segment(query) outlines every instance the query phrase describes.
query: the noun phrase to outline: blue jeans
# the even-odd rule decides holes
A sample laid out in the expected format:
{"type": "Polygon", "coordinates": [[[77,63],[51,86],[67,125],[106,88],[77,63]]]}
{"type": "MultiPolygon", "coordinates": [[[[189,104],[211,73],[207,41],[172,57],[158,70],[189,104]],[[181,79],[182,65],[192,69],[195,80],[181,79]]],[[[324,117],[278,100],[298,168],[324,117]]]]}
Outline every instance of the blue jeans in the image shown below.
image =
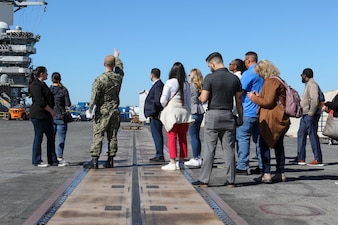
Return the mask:
{"type": "Polygon", "coordinates": [[[318,131],[318,122],[320,118],[320,114],[317,114],[313,116],[305,115],[301,118],[300,123],[299,129],[297,135],[297,154],[298,160],[302,160],[305,161],[306,157],[306,147],[307,135],[309,135],[309,138],[312,149],[314,155],[314,159],[321,163],[322,163],[322,153],[319,138],[317,133],[318,131]]]}
{"type": "Polygon", "coordinates": [[[157,158],[165,156],[163,154],[163,141],[162,122],[157,118],[150,118],[150,127],[153,140],[155,145],[156,151],[156,156],[157,158]]]}
{"type": "Polygon", "coordinates": [[[203,118],[204,114],[193,114],[192,117],[195,121],[190,125],[189,132],[191,143],[192,148],[193,158],[200,158],[201,152],[201,147],[200,132],[200,128],[203,118]]]}
{"type": "MultiPolygon", "coordinates": [[[[276,159],[276,173],[284,173],[285,159],[285,153],[284,146],[283,142],[285,134],[282,134],[274,146],[276,159]]],[[[266,143],[264,139],[260,136],[260,140],[259,142],[263,166],[263,172],[266,173],[271,173],[271,157],[270,148],[266,143]]]]}
{"type": "Polygon", "coordinates": [[[43,134],[45,134],[47,138],[47,156],[48,164],[53,164],[58,162],[57,159],[55,151],[55,141],[53,127],[53,120],[49,119],[43,120],[31,118],[31,121],[33,125],[34,129],[34,137],[32,151],[32,164],[36,165],[42,162],[41,155],[41,146],[43,138],[43,134]]]}
{"type": "Polygon", "coordinates": [[[244,117],[243,120],[243,125],[237,128],[236,131],[236,136],[238,143],[238,154],[237,169],[242,170],[247,170],[249,167],[250,142],[251,135],[253,141],[256,145],[256,154],[259,162],[258,163],[258,167],[261,168],[263,167],[261,156],[260,145],[259,147],[260,134],[258,124],[258,119],[254,117],[244,117]]]}
{"type": "Polygon", "coordinates": [[[54,138],[55,138],[57,134],[57,149],[56,147],[57,153],[57,157],[59,158],[63,158],[63,154],[64,150],[66,136],[68,125],[69,124],[62,122],[64,121],[60,119],[56,119],[53,121],[54,133],[54,138]]]}

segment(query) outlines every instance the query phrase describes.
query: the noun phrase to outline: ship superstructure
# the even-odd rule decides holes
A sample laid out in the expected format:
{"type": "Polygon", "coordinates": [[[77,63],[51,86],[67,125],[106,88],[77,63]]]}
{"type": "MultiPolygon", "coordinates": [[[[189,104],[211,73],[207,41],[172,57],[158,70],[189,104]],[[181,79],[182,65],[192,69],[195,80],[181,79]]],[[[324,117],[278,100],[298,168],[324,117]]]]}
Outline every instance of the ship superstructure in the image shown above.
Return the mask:
{"type": "Polygon", "coordinates": [[[7,112],[10,107],[21,106],[25,106],[25,99],[27,95],[27,85],[30,73],[32,72],[31,61],[30,55],[37,53],[34,45],[40,40],[40,36],[32,33],[23,31],[20,26],[14,29],[10,29],[9,25],[13,25],[13,16],[14,12],[24,7],[32,5],[47,5],[45,1],[40,2],[38,1],[33,2],[23,1],[0,0],[0,111],[7,112]]]}

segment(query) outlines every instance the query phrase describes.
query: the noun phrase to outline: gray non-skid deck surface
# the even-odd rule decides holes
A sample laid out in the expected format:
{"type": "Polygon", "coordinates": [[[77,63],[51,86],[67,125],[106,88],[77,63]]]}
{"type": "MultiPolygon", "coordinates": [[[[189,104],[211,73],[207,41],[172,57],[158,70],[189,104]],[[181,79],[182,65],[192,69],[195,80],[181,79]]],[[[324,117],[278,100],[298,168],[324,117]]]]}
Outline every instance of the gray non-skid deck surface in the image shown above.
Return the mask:
{"type": "MultiPolygon", "coordinates": [[[[236,188],[231,189],[223,186],[224,176],[222,153],[218,146],[216,153],[216,158],[209,188],[204,190],[211,190],[226,203],[241,217],[250,224],[256,225],[303,224],[311,225],[324,224],[337,224],[338,218],[338,185],[333,184],[338,178],[338,145],[327,145],[327,140],[323,140],[321,145],[325,167],[314,167],[294,165],[288,163],[296,154],[296,138],[285,137],[285,148],[287,159],[286,170],[287,182],[269,185],[257,184],[252,180],[258,175],[236,175],[236,188]]],[[[0,120],[0,149],[1,153],[0,162],[0,216],[1,224],[22,225],[26,221],[32,221],[32,217],[43,213],[43,206],[61,193],[62,186],[66,186],[68,180],[72,179],[82,166],[81,163],[89,159],[89,149],[92,139],[92,122],[76,122],[69,124],[69,127],[64,157],[72,164],[68,167],[62,168],[54,167],[38,168],[31,165],[31,149],[34,132],[30,121],[12,121],[0,120]]],[[[183,188],[187,188],[186,192],[193,193],[194,189],[181,175],[173,176],[181,172],[177,171],[172,173],[159,170],[161,165],[153,165],[148,162],[148,158],[153,157],[154,148],[148,126],[144,126],[135,137],[136,148],[143,149],[143,153],[137,156],[137,164],[145,164],[137,168],[140,180],[140,209],[147,209],[147,213],[169,213],[162,210],[168,198],[164,198],[158,203],[141,201],[146,193],[158,193],[165,187],[152,182],[152,178],[158,175],[158,180],[162,182],[163,177],[174,179],[182,178],[182,193],[176,201],[183,205],[187,204],[182,196],[189,196],[183,192],[183,188]],[[143,183],[142,179],[149,181],[149,183],[143,183]],[[141,133],[146,136],[140,138],[141,133]],[[146,138],[148,143],[143,143],[146,138]],[[151,211],[149,206],[153,206],[151,211]]],[[[126,188],[112,187],[110,178],[116,178],[114,182],[120,183],[117,179],[133,179],[123,172],[133,167],[132,158],[129,158],[130,167],[121,166],[110,170],[101,169],[97,171],[91,171],[84,177],[89,179],[92,173],[102,173],[102,176],[94,176],[94,179],[108,179],[109,192],[120,193],[126,188]],[[115,174],[117,169],[122,173],[115,174]],[[103,175],[107,172],[112,175],[103,175]]],[[[131,147],[133,143],[132,135],[128,139],[120,138],[121,149],[131,147]]],[[[119,204],[105,204],[107,212],[119,213],[119,204]]],[[[121,160],[128,154],[132,156],[133,149],[129,149],[127,153],[119,150],[117,158],[121,160]]],[[[308,141],[307,148],[307,162],[314,158],[308,141]]],[[[257,160],[251,159],[250,165],[253,169],[257,164],[257,160]]],[[[44,138],[43,149],[43,159],[46,161],[45,140],[44,138]]],[[[200,173],[198,168],[189,170],[196,176],[200,173]]],[[[252,144],[250,158],[256,155],[252,144]]],[[[102,195],[101,187],[97,187],[97,195],[102,195]]],[[[116,161],[117,166],[128,163],[121,161],[116,161]]],[[[122,197],[129,196],[120,194],[119,201],[122,201],[122,197]]],[[[167,204],[167,210],[171,210],[171,204],[167,204]]],[[[192,210],[194,214],[198,215],[200,211],[192,210]]],[[[196,220],[195,224],[206,224],[196,220]]],[[[83,200],[82,204],[84,208],[87,202],[83,200]]],[[[169,220],[177,216],[173,213],[169,220]]],[[[203,128],[200,134],[203,141],[203,128]]],[[[73,220],[68,220],[68,224],[72,224],[73,220]]],[[[110,201],[113,195],[105,200],[110,201]]],[[[191,157],[190,144],[188,150],[191,157]]],[[[122,215],[126,222],[126,215],[122,215]]],[[[75,194],[77,187],[71,195],[75,194]]],[[[272,158],[272,164],[276,163],[272,158]]],[[[127,209],[122,207],[120,211],[127,209]]]]}
{"type": "MultiPolygon", "coordinates": [[[[72,224],[114,224],[118,225],[123,224],[184,224],[188,225],[203,224],[223,224],[204,200],[185,178],[180,171],[164,171],[160,169],[161,165],[149,163],[149,159],[154,153],[152,140],[149,137],[147,130],[137,131],[121,129],[119,133],[119,153],[115,160],[115,168],[111,169],[104,169],[101,164],[98,170],[90,170],[81,182],[49,222],[48,224],[69,224],[70,220],[72,224]],[[134,201],[138,203],[134,205],[134,201]]],[[[107,158],[103,155],[101,158],[107,158]]]]}

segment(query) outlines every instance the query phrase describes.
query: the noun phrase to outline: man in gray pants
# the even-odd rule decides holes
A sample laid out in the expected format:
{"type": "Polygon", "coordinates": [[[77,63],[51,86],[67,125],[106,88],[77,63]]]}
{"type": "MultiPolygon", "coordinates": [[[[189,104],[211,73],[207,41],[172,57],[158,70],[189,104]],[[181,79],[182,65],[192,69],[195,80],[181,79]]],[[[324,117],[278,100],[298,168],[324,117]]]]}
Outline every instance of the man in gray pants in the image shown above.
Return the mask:
{"type": "Polygon", "coordinates": [[[220,53],[214,52],[207,57],[206,61],[212,73],[207,75],[204,80],[203,89],[200,96],[200,99],[202,103],[208,102],[208,108],[205,115],[204,154],[201,171],[198,180],[191,184],[203,187],[208,187],[212,169],[218,139],[220,140],[224,157],[226,169],[226,175],[225,184],[230,187],[234,187],[236,171],[235,158],[235,152],[233,147],[232,149],[232,134],[236,126],[240,126],[243,122],[242,90],[241,83],[238,77],[231,73],[224,66],[222,57],[220,53]],[[234,95],[239,116],[236,123],[232,112],[234,95]]]}

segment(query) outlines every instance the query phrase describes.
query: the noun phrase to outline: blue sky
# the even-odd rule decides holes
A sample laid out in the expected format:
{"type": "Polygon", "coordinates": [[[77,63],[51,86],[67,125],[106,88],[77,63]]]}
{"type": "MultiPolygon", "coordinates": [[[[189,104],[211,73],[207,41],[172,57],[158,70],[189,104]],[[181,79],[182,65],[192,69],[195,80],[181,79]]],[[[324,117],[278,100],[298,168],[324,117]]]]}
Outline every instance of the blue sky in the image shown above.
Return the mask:
{"type": "Polygon", "coordinates": [[[324,92],[338,89],[336,69],[338,50],[338,1],[334,0],[317,1],[313,0],[290,0],[278,1],[264,0],[258,1],[240,0],[236,1],[214,0],[175,0],[165,1],[147,0],[139,1],[133,0],[113,1],[109,0],[93,1],[65,1],[49,0],[45,12],[43,7],[29,7],[15,13],[13,29],[18,24],[25,30],[41,35],[41,40],[36,44],[37,54],[32,56],[34,67],[41,65],[47,66],[49,76],[48,85],[50,81],[50,75],[56,71],[61,73],[63,83],[69,90],[73,105],[80,101],[90,101],[93,80],[104,71],[103,60],[106,55],[113,54],[114,47],[118,50],[123,61],[125,74],[120,97],[122,106],[139,106],[139,92],[152,86],[149,77],[150,68],[157,67],[161,69],[161,79],[165,82],[168,78],[168,72],[175,61],[183,62],[187,73],[194,67],[199,68],[205,77],[209,72],[205,59],[211,52],[217,51],[222,54],[226,67],[233,58],[243,58],[246,51],[256,51],[260,59],[269,59],[279,68],[283,79],[302,94],[304,88],[300,75],[304,68],[309,67],[314,70],[314,77],[324,92]]]}

